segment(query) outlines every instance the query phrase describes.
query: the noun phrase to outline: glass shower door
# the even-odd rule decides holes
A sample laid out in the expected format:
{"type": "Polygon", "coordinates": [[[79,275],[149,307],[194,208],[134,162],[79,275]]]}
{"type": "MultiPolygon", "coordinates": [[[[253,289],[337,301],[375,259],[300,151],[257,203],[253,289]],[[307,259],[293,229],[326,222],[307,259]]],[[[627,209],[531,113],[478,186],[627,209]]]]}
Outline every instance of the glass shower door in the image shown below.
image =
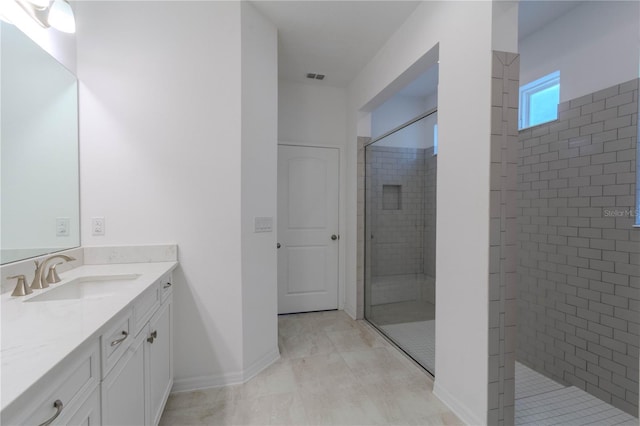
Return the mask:
{"type": "Polygon", "coordinates": [[[437,113],[433,113],[369,144],[365,149],[365,318],[432,374],[435,374],[435,264],[436,166],[437,162],[435,137],[437,113]]]}

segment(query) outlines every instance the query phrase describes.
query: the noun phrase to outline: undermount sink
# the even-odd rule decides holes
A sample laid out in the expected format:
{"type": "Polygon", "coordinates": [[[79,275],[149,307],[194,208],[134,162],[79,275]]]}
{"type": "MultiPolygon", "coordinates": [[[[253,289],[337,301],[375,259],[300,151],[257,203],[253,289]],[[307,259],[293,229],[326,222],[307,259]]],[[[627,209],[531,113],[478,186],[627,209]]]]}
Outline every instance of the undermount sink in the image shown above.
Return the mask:
{"type": "Polygon", "coordinates": [[[118,275],[108,275],[79,277],[61,285],[51,284],[51,286],[56,286],[48,291],[30,298],[24,302],[58,301],[65,300],[96,299],[119,292],[119,286],[136,279],[141,275],[137,274],[120,274],[118,275]]]}

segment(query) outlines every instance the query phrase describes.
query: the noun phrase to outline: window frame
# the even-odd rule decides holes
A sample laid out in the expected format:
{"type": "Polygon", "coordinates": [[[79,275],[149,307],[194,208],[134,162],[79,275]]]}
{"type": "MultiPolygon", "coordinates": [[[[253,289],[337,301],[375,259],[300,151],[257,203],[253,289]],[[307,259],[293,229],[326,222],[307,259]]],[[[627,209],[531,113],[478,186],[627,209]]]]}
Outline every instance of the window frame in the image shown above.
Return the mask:
{"type": "Polygon", "coordinates": [[[539,78],[520,87],[519,92],[519,131],[531,127],[532,127],[552,121],[557,120],[557,111],[554,119],[532,125],[530,123],[530,100],[532,96],[539,92],[547,89],[556,85],[558,85],[560,91],[560,71],[558,70],[539,78]]]}

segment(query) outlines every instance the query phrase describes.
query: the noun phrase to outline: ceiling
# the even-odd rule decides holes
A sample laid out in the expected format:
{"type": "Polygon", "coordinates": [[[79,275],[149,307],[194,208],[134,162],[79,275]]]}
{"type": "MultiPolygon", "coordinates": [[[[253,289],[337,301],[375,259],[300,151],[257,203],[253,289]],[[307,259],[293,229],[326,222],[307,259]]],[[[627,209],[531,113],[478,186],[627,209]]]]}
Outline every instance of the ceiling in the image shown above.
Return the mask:
{"type": "MultiPolygon", "coordinates": [[[[312,84],[346,87],[409,16],[421,2],[395,0],[391,1],[365,0],[342,1],[286,0],[277,1],[255,0],[251,3],[278,28],[278,56],[279,78],[312,84]],[[307,73],[326,74],[325,80],[310,80],[305,77],[307,73]]],[[[577,6],[583,1],[569,1],[521,0],[519,7],[519,39],[524,38],[577,6]]],[[[416,83],[425,94],[434,91],[437,84],[437,70],[435,75],[424,76],[422,83],[416,83]]]]}
{"type": "Polygon", "coordinates": [[[282,79],[341,87],[347,86],[350,82],[408,17],[421,2],[417,1],[306,1],[252,1],[254,6],[278,28],[278,37],[279,75],[282,79]],[[327,75],[323,81],[306,79],[306,73],[317,73],[327,75]]]}
{"type": "Polygon", "coordinates": [[[522,0],[519,4],[519,39],[522,40],[544,26],[558,18],[585,1],[551,0],[522,0]]]}

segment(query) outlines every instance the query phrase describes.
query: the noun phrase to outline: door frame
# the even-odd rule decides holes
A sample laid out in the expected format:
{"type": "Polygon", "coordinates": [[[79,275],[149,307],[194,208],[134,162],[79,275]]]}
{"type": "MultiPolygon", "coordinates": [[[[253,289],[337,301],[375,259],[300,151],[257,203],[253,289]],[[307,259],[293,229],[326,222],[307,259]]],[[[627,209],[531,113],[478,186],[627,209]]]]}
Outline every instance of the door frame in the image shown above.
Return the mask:
{"type": "MultiPolygon", "coordinates": [[[[346,160],[345,156],[346,152],[345,147],[338,144],[333,144],[329,143],[325,145],[295,141],[284,141],[278,140],[278,146],[289,146],[307,148],[317,148],[334,149],[338,150],[338,157],[339,163],[338,168],[339,172],[338,181],[338,191],[339,195],[338,200],[338,227],[340,237],[338,241],[338,310],[344,310],[345,306],[345,287],[346,272],[345,263],[346,250],[345,246],[346,238],[345,239],[346,231],[345,227],[346,219],[345,203],[346,191],[346,160]]],[[[277,164],[278,170],[281,164],[277,164]]],[[[350,315],[352,313],[346,312],[350,315]]]]}

